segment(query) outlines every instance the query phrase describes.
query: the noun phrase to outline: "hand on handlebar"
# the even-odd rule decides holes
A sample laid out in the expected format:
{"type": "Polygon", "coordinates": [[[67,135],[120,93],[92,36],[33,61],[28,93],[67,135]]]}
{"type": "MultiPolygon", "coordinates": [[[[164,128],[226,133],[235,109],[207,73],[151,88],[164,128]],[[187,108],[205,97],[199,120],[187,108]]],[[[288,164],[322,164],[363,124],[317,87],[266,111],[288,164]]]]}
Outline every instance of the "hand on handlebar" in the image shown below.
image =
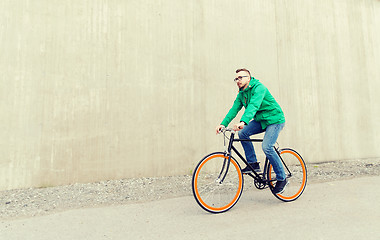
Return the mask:
{"type": "Polygon", "coordinates": [[[216,134],[218,134],[226,127],[223,125],[218,125],[216,128],[216,134]]]}
{"type": "Polygon", "coordinates": [[[245,125],[243,121],[242,123],[235,124],[231,130],[231,128],[227,128],[223,125],[218,125],[216,128],[216,134],[218,134],[222,132],[223,131],[231,131],[235,132],[239,131],[243,129],[245,125]]]}
{"type": "Polygon", "coordinates": [[[239,131],[243,129],[245,124],[243,123],[245,122],[242,122],[238,123],[233,126],[233,130],[235,131],[239,131]]]}

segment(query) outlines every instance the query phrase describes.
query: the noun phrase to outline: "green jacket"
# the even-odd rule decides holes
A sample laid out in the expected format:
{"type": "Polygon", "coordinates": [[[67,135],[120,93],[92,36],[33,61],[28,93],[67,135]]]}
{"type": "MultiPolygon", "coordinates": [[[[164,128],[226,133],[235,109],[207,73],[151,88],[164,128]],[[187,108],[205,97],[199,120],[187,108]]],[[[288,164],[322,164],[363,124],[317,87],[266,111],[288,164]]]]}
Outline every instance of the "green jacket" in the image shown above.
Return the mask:
{"type": "Polygon", "coordinates": [[[227,127],[230,122],[234,119],[243,106],[245,107],[245,111],[241,118],[241,121],[247,124],[253,119],[256,121],[261,123],[262,129],[266,129],[267,125],[275,124],[284,123],[285,119],[284,114],[281,108],[265,86],[256,79],[252,77],[251,78],[249,85],[246,89],[239,91],[239,92],[233,105],[222,122],[221,124],[227,127]]]}

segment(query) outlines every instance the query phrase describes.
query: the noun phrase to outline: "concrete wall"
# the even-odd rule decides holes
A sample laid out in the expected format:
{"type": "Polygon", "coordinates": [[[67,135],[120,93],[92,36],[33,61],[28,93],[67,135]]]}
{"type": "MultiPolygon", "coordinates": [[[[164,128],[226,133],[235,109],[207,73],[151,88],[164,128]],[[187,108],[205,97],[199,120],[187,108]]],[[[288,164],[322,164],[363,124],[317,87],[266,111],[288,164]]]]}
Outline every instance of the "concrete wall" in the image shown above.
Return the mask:
{"type": "Polygon", "coordinates": [[[38,187],[132,177],[189,174],[204,154],[222,149],[222,138],[214,134],[214,128],[223,119],[238,92],[233,80],[235,68],[246,67],[267,86],[283,108],[287,119],[287,125],[280,137],[280,145],[295,147],[309,163],[342,159],[380,157],[380,113],[379,109],[380,71],[380,0],[302,0],[280,1],[242,0],[238,1],[136,0],[1,0],[0,8],[0,190],[33,186],[38,187]]]}

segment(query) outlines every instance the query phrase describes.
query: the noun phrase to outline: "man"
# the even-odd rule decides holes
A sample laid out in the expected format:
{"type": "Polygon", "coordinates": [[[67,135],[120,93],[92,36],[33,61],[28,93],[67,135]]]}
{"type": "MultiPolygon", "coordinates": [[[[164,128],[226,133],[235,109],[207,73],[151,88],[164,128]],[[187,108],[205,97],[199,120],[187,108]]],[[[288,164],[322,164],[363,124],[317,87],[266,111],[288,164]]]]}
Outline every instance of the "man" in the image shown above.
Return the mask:
{"type": "MultiPolygon", "coordinates": [[[[285,118],[281,108],[265,86],[253,77],[251,77],[250,71],[246,69],[237,69],[234,81],[238,84],[239,92],[233,105],[220,125],[216,127],[216,132],[219,133],[223,127],[227,127],[230,122],[234,119],[243,106],[246,108],[239,123],[234,124],[233,129],[237,131],[240,139],[249,139],[251,135],[257,134],[265,132],[262,144],[262,149],[272,165],[273,169],[276,174],[277,183],[274,189],[274,193],[282,193],[288,183],[283,166],[279,157],[273,147],[276,142],[280,132],[283,128],[285,124],[285,118]]],[[[247,161],[256,172],[260,172],[260,167],[258,163],[252,142],[242,141],[241,143],[245,152],[247,161]]],[[[251,170],[248,166],[241,171],[244,173],[250,173],[251,170]]]]}

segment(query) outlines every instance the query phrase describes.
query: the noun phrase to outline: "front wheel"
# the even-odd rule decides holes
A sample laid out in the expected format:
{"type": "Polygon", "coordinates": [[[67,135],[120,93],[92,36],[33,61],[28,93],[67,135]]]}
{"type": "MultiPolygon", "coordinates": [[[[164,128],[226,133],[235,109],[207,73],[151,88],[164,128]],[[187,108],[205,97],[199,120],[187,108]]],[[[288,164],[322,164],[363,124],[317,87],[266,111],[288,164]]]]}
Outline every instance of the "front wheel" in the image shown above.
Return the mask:
{"type": "Polygon", "coordinates": [[[236,204],[240,197],[243,189],[243,178],[239,164],[232,156],[229,162],[228,157],[222,152],[215,152],[203,158],[196,167],[193,174],[192,183],[193,194],[198,204],[205,210],[212,213],[219,213],[224,212],[232,208],[236,204]]]}
{"type": "Polygon", "coordinates": [[[267,174],[267,179],[270,180],[269,187],[274,195],[279,199],[283,201],[288,202],[293,201],[300,197],[305,189],[307,181],[307,170],[306,165],[300,154],[298,154],[295,150],[287,148],[288,149],[283,149],[279,150],[282,163],[289,183],[282,194],[277,194],[273,193],[273,189],[276,183],[275,178],[275,174],[272,165],[269,163],[267,174]]]}

